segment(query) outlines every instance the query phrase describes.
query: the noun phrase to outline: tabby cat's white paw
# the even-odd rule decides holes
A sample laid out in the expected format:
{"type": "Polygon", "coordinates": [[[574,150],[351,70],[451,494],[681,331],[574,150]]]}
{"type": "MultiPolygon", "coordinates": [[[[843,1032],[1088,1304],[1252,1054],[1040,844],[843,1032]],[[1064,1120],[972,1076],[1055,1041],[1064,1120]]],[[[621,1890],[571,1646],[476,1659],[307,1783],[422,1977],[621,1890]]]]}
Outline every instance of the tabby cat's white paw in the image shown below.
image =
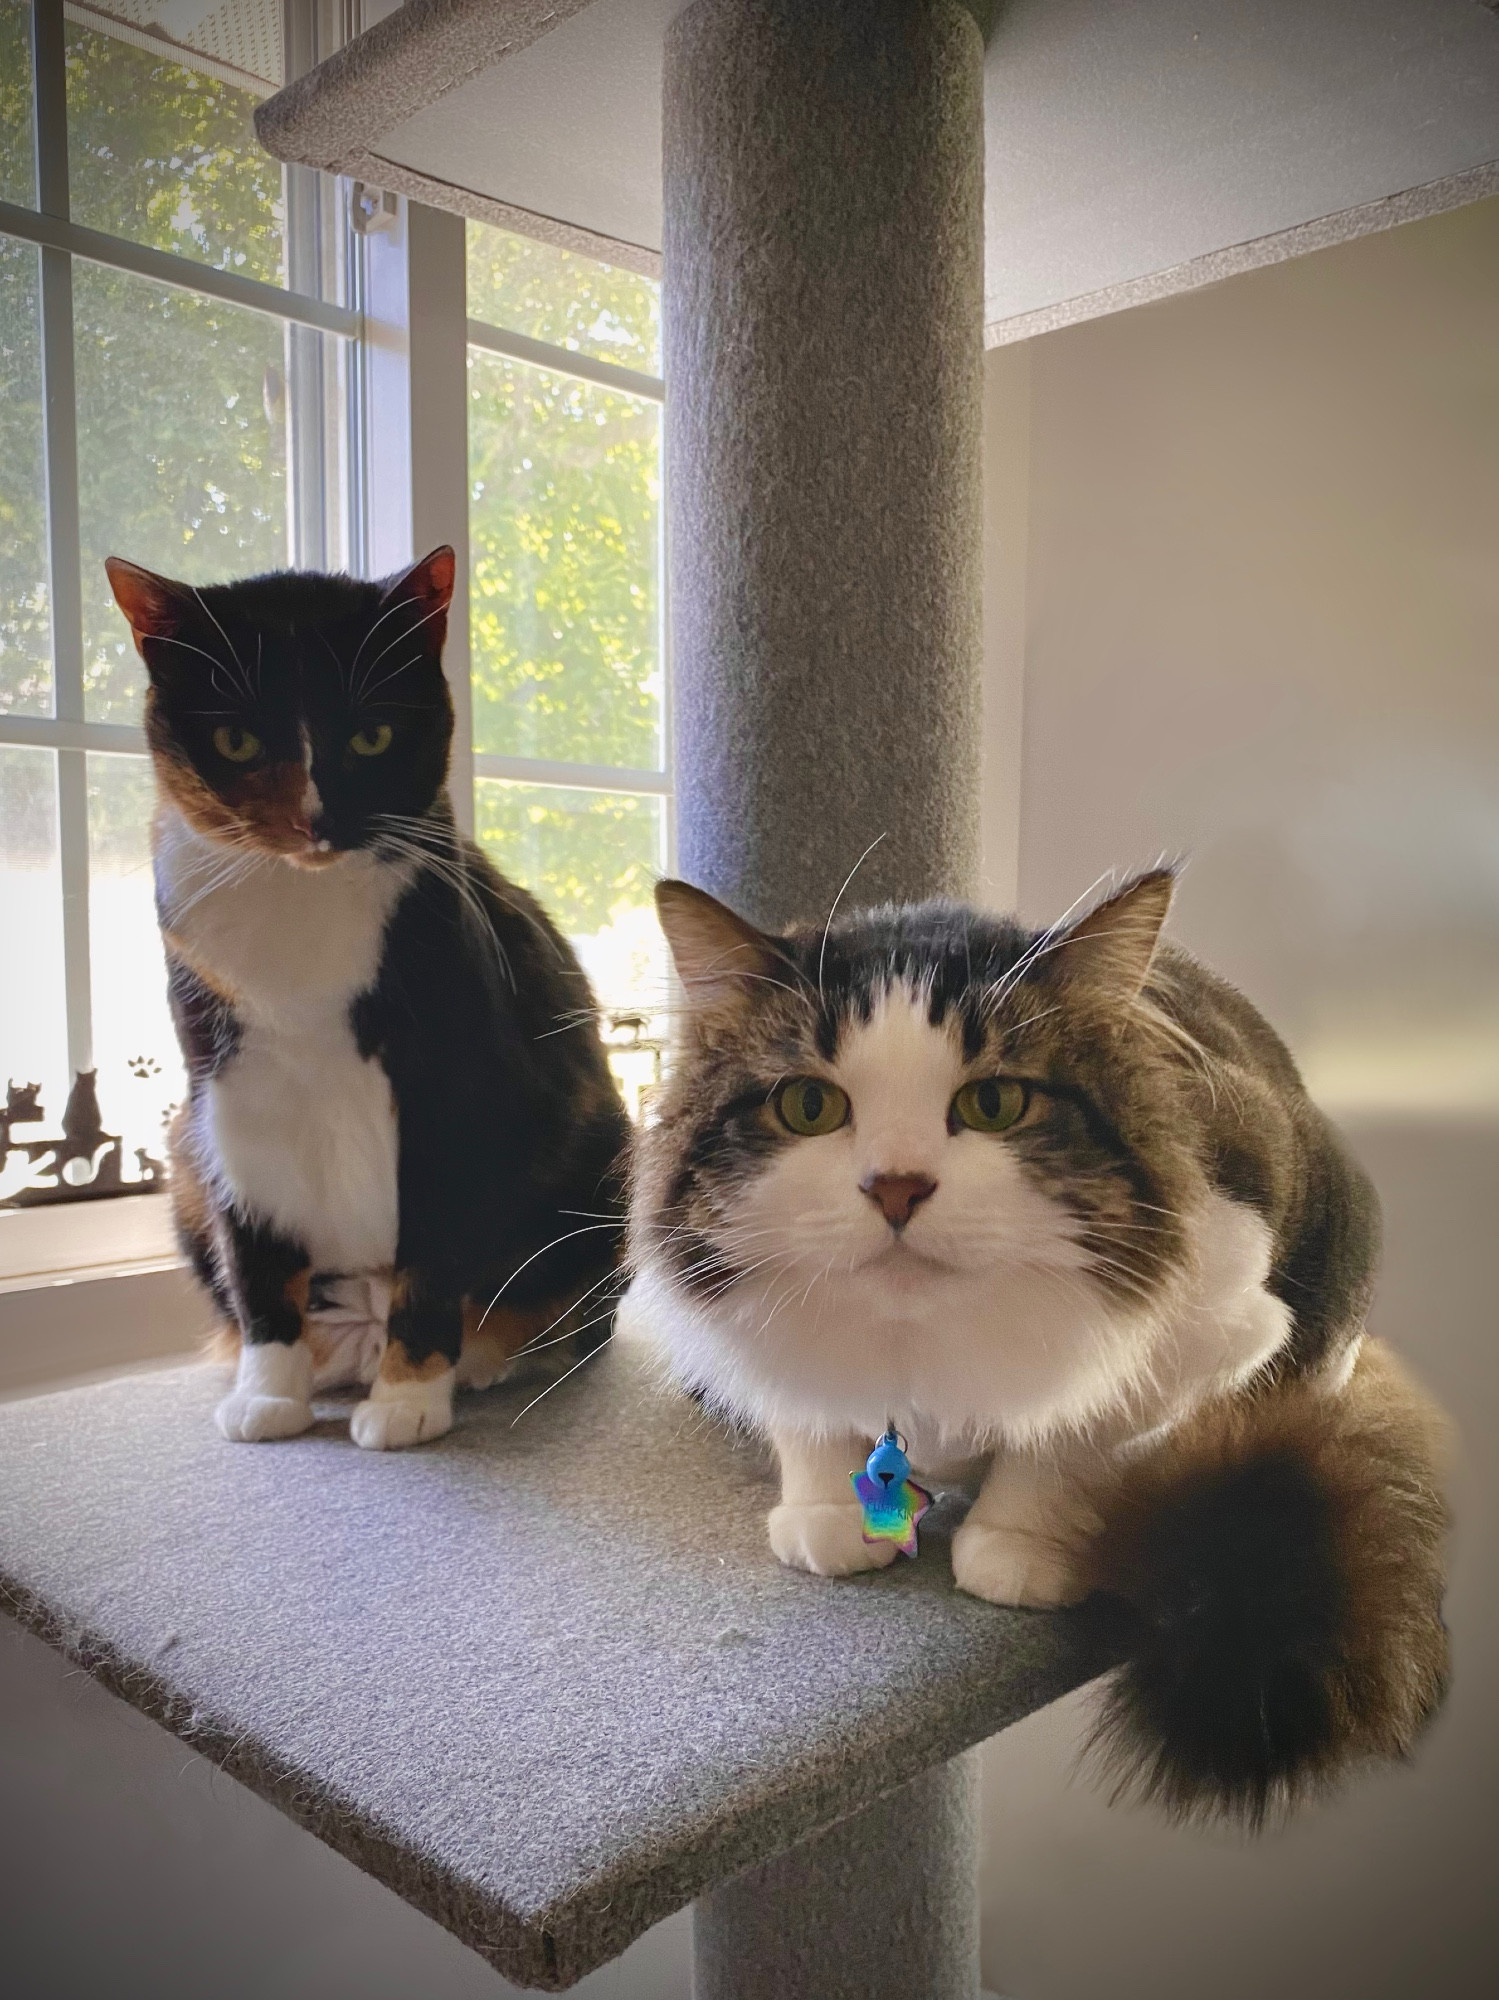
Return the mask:
{"type": "Polygon", "coordinates": [[[955,1581],[961,1589],[995,1604],[1051,1609],[1080,1601],[1087,1593],[1066,1550],[1050,1540],[1015,1530],[969,1520],[959,1528],[953,1539],[952,1556],[955,1581]]]}
{"type": "Polygon", "coordinates": [[[222,1434],[231,1441],[254,1442],[288,1438],[300,1434],[315,1421],[311,1403],[297,1397],[269,1394],[252,1388],[236,1387],[218,1405],[215,1414],[217,1424],[222,1434]]]}
{"type": "Polygon", "coordinates": [[[892,1542],[867,1543],[863,1537],[863,1508],[852,1502],[778,1504],[767,1517],[772,1550],[782,1564],[824,1576],[843,1576],[887,1566],[899,1552],[892,1542]]]}
{"type": "Polygon", "coordinates": [[[349,1422],[354,1442],[365,1449],[382,1450],[401,1449],[441,1437],[453,1426],[453,1378],[451,1372],[434,1382],[389,1385],[378,1379],[369,1398],[355,1406],[349,1422]]]}

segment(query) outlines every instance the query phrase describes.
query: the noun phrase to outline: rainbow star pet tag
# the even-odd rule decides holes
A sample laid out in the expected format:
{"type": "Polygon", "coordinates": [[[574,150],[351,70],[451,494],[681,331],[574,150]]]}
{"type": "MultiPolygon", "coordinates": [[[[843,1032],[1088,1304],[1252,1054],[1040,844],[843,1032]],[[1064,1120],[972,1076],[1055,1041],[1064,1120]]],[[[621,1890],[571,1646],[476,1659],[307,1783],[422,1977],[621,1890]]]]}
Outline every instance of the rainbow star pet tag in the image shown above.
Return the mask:
{"type": "Polygon", "coordinates": [[[931,1504],[931,1495],[909,1477],[910,1463],[892,1425],[872,1451],[863,1472],[851,1473],[850,1479],[863,1510],[863,1538],[867,1543],[892,1542],[907,1556],[917,1556],[917,1527],[931,1504]]]}

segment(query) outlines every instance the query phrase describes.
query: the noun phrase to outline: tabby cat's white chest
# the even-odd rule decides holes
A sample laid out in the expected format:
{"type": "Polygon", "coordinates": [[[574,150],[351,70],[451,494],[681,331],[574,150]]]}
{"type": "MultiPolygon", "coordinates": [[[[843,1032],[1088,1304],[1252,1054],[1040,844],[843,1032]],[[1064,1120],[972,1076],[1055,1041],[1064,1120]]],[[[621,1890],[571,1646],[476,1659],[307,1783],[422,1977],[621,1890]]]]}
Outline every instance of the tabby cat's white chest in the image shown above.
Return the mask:
{"type": "Polygon", "coordinates": [[[396,1109],[388,1078],[378,1060],[361,1055],[351,1021],[352,1005],[377,979],[387,921],[408,879],[405,869],[358,853],[325,870],[308,871],[266,856],[238,860],[193,833],[175,814],[164,814],[157,827],[157,885],[164,932],[193,969],[230,1003],[238,1028],[237,1045],[194,1103],[194,1137],[201,1166],[236,1207],[305,1245],[316,1269],[346,1271],[376,1270],[393,1262],[398,1226],[396,1109]]]}

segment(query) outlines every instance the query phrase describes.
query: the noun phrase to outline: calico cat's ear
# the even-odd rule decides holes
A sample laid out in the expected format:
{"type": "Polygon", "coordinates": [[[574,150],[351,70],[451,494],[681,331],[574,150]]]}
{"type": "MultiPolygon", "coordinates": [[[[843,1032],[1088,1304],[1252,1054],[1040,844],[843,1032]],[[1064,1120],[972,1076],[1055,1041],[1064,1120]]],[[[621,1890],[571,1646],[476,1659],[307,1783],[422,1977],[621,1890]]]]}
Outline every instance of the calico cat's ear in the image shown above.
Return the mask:
{"type": "Polygon", "coordinates": [[[1068,929],[1054,954],[1058,973],[1070,983],[1084,983],[1117,998],[1133,999],[1145,982],[1174,893],[1174,870],[1162,866],[1136,876],[1068,929]]]}
{"type": "Polygon", "coordinates": [[[189,587],[162,576],[122,558],[111,556],[105,559],[106,573],[117,604],[129,623],[139,649],[143,640],[154,638],[170,638],[178,633],[188,614],[189,587]]]}
{"type": "Polygon", "coordinates": [[[679,976],[691,1003],[710,1002],[744,995],[754,982],[767,981],[782,987],[793,984],[799,977],[777,942],[710,895],[684,881],[669,879],[658,882],[655,892],[656,910],[679,976]]]}
{"type": "Polygon", "coordinates": [[[389,581],[384,591],[381,603],[393,603],[404,599],[416,605],[436,623],[449,607],[456,582],[456,555],[451,545],[441,545],[389,581]]]}

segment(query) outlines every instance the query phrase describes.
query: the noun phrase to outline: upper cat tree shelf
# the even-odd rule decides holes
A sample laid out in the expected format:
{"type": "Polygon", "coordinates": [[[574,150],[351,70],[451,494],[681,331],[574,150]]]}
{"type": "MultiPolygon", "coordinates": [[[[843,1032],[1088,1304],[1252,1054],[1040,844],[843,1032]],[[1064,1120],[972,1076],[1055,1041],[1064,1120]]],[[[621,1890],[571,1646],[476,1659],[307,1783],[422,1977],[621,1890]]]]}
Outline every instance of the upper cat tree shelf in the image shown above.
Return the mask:
{"type": "MultiPolygon", "coordinates": [[[[1037,0],[971,7],[995,18],[986,56],[986,335],[991,345],[1147,301],[1499,191],[1499,11],[1483,0],[1037,0]]],[[[661,70],[663,33],[684,0],[412,0],[265,104],[257,124],[271,152],[653,272],[661,243],[661,70]]]]}

